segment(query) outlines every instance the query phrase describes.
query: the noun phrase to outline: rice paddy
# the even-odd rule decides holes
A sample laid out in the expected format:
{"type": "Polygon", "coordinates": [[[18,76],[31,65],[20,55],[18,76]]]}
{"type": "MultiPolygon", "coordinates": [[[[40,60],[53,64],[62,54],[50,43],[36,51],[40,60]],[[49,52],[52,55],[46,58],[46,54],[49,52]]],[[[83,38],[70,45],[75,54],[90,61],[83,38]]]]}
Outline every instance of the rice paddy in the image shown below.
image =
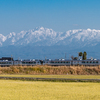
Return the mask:
{"type": "MultiPolygon", "coordinates": [[[[37,81],[33,81],[11,80],[5,80],[1,79],[0,82],[0,100],[81,100],[99,100],[100,98],[100,83],[86,82],[55,82],[37,81]]],[[[1,77],[24,77],[41,78],[58,78],[75,79],[100,79],[100,75],[72,75],[68,74],[62,75],[39,75],[21,74],[3,74],[3,72],[0,76],[1,77]]]]}
{"type": "Polygon", "coordinates": [[[63,82],[65,83],[59,82],[43,82],[39,81],[41,82],[33,81],[27,81],[11,80],[0,80],[0,100],[81,100],[79,99],[84,100],[100,100],[100,84],[98,83],[91,83],[87,82],[89,83],[71,82],[73,83],[69,82],[67,83],[63,82]]]}

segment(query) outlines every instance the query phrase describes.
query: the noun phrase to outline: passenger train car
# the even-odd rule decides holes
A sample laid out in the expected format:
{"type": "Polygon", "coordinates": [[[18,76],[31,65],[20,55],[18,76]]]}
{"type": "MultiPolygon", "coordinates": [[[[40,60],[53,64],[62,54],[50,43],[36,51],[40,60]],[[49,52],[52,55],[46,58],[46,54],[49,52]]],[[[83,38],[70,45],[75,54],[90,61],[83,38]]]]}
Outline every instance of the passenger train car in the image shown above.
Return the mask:
{"type": "Polygon", "coordinates": [[[44,63],[45,64],[53,66],[61,66],[65,65],[66,66],[70,66],[75,65],[75,66],[79,65],[88,66],[96,66],[100,65],[100,60],[96,59],[92,59],[82,60],[81,59],[77,60],[70,60],[62,59],[58,59],[56,60],[45,60],[44,63]]]}
{"type": "Polygon", "coordinates": [[[15,65],[19,65],[26,66],[24,65],[29,66],[40,65],[40,61],[38,60],[34,60],[36,59],[32,60],[17,60],[13,61],[13,64],[15,65]]]}
{"type": "Polygon", "coordinates": [[[46,63],[46,65],[57,66],[65,66],[63,65],[67,66],[71,65],[72,61],[71,63],[71,60],[60,59],[56,59],[54,60],[45,60],[43,64],[45,65],[46,63]]]}

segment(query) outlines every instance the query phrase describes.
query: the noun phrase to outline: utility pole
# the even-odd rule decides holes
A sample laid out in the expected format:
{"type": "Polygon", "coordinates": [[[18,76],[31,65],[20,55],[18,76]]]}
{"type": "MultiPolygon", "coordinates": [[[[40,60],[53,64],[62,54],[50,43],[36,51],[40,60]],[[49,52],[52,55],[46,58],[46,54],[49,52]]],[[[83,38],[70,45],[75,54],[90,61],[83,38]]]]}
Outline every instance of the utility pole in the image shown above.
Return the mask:
{"type": "Polygon", "coordinates": [[[11,62],[12,60],[12,54],[11,56],[11,62]]]}
{"type": "Polygon", "coordinates": [[[45,59],[46,61],[46,56],[45,59]]]}
{"type": "Polygon", "coordinates": [[[66,59],[66,52],[65,54],[65,61],[66,59]]]}
{"type": "Polygon", "coordinates": [[[69,55],[69,60],[70,58],[70,53],[69,55]]]}

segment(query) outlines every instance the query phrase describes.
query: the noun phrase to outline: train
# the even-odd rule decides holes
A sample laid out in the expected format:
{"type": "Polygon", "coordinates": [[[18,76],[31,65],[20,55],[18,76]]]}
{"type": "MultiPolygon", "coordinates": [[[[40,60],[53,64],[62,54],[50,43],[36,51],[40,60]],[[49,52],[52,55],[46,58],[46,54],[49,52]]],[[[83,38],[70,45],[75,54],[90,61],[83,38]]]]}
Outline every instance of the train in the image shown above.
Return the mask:
{"type": "Polygon", "coordinates": [[[78,66],[76,65],[82,66],[80,65],[87,66],[99,66],[100,64],[100,60],[98,59],[93,59],[93,58],[85,60],[80,59],[76,60],[66,59],[54,59],[56,60],[49,59],[41,60],[35,59],[21,60],[15,60],[11,57],[4,57],[0,58],[0,65],[1,67],[8,66],[18,65],[27,66],[43,65],[58,66],[78,66]]]}

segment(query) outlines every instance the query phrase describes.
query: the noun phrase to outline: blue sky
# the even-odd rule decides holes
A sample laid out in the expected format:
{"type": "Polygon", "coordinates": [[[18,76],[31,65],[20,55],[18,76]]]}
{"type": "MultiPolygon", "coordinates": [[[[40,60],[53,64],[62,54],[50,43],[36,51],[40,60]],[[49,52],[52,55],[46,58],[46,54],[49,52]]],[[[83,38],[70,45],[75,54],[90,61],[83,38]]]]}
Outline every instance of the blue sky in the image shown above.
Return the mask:
{"type": "Polygon", "coordinates": [[[100,29],[100,0],[0,0],[0,34],[4,34],[5,35],[11,32],[19,32],[23,30],[25,30],[34,29],[35,27],[42,26],[48,28],[52,28],[53,30],[59,32],[57,31],[63,32],[72,29],[85,29],[89,28],[94,29],[100,29]]]}

